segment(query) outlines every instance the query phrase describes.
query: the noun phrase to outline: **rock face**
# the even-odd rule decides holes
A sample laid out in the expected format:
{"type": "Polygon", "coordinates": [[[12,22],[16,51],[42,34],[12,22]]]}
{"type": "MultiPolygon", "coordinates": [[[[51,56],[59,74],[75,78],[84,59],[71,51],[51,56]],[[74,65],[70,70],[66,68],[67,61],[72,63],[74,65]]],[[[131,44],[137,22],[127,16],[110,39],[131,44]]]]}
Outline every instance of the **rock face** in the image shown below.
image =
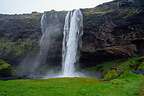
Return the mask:
{"type": "Polygon", "coordinates": [[[19,64],[22,60],[27,54],[28,53],[34,49],[32,49],[30,47],[37,45],[39,39],[41,35],[40,21],[41,17],[42,14],[38,13],[34,13],[36,14],[30,14],[12,15],[6,15],[0,14],[0,45],[0,58],[5,60],[9,63],[13,65],[15,65],[19,64]],[[29,46],[30,50],[28,51],[26,47],[27,45],[27,48],[29,46]],[[32,41],[33,43],[33,44],[31,43],[32,41]],[[26,44],[26,46],[24,45],[26,44]],[[30,44],[30,46],[28,45],[30,44]]]}
{"type": "MultiPolygon", "coordinates": [[[[142,5],[134,6],[123,6],[119,7],[119,4],[118,6],[120,0],[115,0],[112,2],[105,3],[94,8],[86,9],[82,9],[82,10],[84,17],[84,26],[83,45],[81,49],[81,53],[80,64],[82,67],[91,66],[95,65],[106,60],[110,60],[129,57],[129,56],[133,56],[136,54],[144,55],[144,42],[143,44],[144,38],[144,11],[142,5]]],[[[16,41],[20,39],[24,40],[27,39],[33,40],[37,42],[37,44],[42,34],[41,31],[40,25],[40,21],[42,14],[40,13],[32,13],[34,14],[16,15],[0,15],[0,38],[7,38],[11,40],[12,41],[16,41]]],[[[54,43],[59,45],[54,47],[60,50],[57,51],[59,52],[59,56],[61,56],[61,44],[58,42],[62,42],[62,33],[59,39],[59,40],[54,43]]],[[[61,22],[64,24],[64,20],[66,12],[58,12],[61,14],[59,18],[63,18],[61,22]]],[[[57,62],[57,57],[52,58],[52,60],[58,63],[62,63],[61,62],[57,62]]]]}
{"type": "Polygon", "coordinates": [[[15,15],[2,15],[1,13],[0,18],[0,38],[3,38],[4,36],[5,40],[7,38],[13,41],[15,40],[24,39],[28,39],[26,38],[33,39],[39,39],[39,38],[41,34],[40,23],[41,15],[43,14],[36,13],[35,14],[31,14],[15,15]]]}
{"type": "Polygon", "coordinates": [[[110,60],[124,58],[138,54],[144,55],[143,52],[143,45],[144,31],[143,33],[144,27],[144,18],[143,20],[144,13],[143,8],[139,7],[140,6],[122,7],[121,8],[116,4],[119,2],[114,1],[112,2],[106,3],[104,4],[91,9],[84,9],[83,12],[85,18],[84,19],[84,31],[83,42],[83,46],[81,50],[81,57],[80,62],[81,60],[81,66],[92,66],[107,60],[110,60]]]}

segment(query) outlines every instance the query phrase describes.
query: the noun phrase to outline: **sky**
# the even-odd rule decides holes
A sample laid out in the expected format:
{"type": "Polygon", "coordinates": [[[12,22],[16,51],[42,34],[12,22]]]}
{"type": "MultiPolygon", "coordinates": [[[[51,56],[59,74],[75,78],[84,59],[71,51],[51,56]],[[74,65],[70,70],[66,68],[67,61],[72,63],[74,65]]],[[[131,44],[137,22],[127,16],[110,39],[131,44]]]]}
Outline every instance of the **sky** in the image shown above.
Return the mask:
{"type": "Polygon", "coordinates": [[[89,8],[94,7],[105,2],[113,1],[111,0],[0,0],[0,13],[3,14],[15,14],[30,13],[34,11],[41,12],[52,10],[53,10],[53,9],[58,11],[65,10],[69,10],[81,8],[89,8]]]}

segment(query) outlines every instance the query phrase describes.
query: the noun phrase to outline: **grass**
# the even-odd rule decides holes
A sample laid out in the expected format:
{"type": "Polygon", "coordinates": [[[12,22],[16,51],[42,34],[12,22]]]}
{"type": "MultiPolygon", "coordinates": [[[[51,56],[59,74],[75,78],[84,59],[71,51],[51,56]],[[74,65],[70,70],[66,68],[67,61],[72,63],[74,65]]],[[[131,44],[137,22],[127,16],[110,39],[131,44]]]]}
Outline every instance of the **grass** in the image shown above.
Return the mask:
{"type": "Polygon", "coordinates": [[[126,72],[130,72],[138,70],[144,70],[144,57],[134,57],[126,59],[115,60],[107,62],[105,62],[101,64],[95,65],[97,66],[89,67],[82,70],[84,70],[96,72],[101,72],[104,79],[109,80],[109,79],[113,79],[118,77],[122,74],[126,72]]]}
{"type": "Polygon", "coordinates": [[[140,84],[141,84],[143,80],[143,76],[139,75],[132,74],[128,73],[130,74],[126,74],[116,79],[109,81],[102,81],[92,78],[62,78],[56,79],[38,80],[16,80],[0,81],[0,96],[138,96],[140,92],[140,84]]]}
{"type": "Polygon", "coordinates": [[[95,78],[59,78],[55,79],[39,80],[16,80],[0,81],[0,96],[144,96],[144,76],[132,73],[132,70],[139,69],[137,70],[142,69],[143,71],[144,65],[144,57],[133,57],[135,58],[130,58],[126,60],[119,60],[107,62],[91,68],[89,68],[86,70],[100,71],[104,73],[104,80],[98,80],[95,78]],[[121,76],[118,74],[122,72],[121,76]]]}
{"type": "Polygon", "coordinates": [[[141,84],[141,88],[139,96],[144,96],[144,79],[143,82],[141,84]]]}

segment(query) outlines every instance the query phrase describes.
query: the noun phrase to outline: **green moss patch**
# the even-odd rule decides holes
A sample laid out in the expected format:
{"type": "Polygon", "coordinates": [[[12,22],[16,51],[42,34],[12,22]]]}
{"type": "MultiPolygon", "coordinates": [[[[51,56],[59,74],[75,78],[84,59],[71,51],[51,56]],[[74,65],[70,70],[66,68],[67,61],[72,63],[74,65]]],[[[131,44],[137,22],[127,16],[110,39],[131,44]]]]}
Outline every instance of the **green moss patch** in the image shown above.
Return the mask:
{"type": "Polygon", "coordinates": [[[5,61],[0,59],[0,77],[7,77],[12,75],[12,70],[11,65],[6,62],[5,61]]]}

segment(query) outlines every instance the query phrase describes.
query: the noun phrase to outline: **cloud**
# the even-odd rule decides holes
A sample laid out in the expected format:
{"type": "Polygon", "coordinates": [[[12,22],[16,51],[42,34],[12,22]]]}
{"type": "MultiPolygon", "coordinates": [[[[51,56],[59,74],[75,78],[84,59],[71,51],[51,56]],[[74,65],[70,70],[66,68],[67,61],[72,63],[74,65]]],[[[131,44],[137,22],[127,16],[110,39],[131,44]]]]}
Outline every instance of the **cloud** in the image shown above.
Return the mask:
{"type": "Polygon", "coordinates": [[[53,10],[51,9],[58,10],[69,10],[81,8],[87,8],[94,7],[99,4],[110,1],[112,0],[1,0],[0,3],[0,13],[29,13],[33,11],[43,12],[44,11],[53,10]]]}

